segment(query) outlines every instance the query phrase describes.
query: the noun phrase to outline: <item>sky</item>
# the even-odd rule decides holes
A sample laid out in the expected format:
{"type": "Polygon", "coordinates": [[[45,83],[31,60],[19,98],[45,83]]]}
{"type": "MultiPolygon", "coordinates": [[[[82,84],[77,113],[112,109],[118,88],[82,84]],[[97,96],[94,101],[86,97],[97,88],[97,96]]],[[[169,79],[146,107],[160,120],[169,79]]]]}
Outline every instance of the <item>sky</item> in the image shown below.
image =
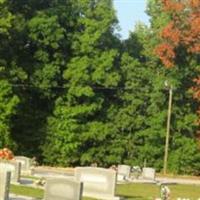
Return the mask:
{"type": "Polygon", "coordinates": [[[121,34],[122,39],[127,39],[129,34],[129,31],[133,31],[135,26],[136,22],[140,21],[146,23],[144,24],[148,24],[149,20],[149,19],[145,12],[146,6],[146,0],[112,0],[114,1],[114,5],[117,12],[117,16],[119,21],[119,23],[121,30],[119,33],[121,34]]]}

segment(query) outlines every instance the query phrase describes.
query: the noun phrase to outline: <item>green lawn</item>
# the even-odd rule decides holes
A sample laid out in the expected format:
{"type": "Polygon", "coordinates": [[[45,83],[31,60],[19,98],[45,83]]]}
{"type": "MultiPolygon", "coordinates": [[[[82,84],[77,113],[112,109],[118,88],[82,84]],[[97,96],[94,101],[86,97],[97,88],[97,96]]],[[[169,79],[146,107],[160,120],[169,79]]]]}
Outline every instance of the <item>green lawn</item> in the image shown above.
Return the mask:
{"type": "Polygon", "coordinates": [[[29,187],[22,186],[16,185],[11,185],[10,192],[18,195],[31,196],[29,197],[42,198],[43,196],[43,190],[41,189],[37,189],[29,187]]]}
{"type": "MultiPolygon", "coordinates": [[[[146,199],[152,200],[159,196],[160,194],[160,190],[159,186],[151,184],[127,184],[125,185],[121,185],[117,187],[117,194],[126,198],[126,199],[133,200],[148,200],[146,199]]],[[[176,197],[181,197],[190,198],[190,200],[198,200],[196,199],[200,198],[200,186],[190,185],[171,185],[169,187],[171,191],[171,198],[172,200],[176,200],[178,198],[176,197]]]]}
{"type": "MultiPolygon", "coordinates": [[[[122,185],[118,185],[117,188],[117,195],[123,197],[128,200],[153,200],[156,198],[154,197],[159,197],[159,186],[151,184],[126,184],[122,185]]],[[[176,197],[181,197],[190,198],[190,200],[197,200],[200,196],[200,186],[190,185],[171,185],[170,187],[169,185],[171,192],[171,200],[175,200],[178,198],[176,197]]],[[[11,192],[17,194],[21,195],[30,196],[41,199],[43,196],[43,190],[39,189],[37,189],[21,186],[12,185],[11,188],[11,192]]],[[[84,200],[89,200],[89,198],[84,198],[84,200]]]]}

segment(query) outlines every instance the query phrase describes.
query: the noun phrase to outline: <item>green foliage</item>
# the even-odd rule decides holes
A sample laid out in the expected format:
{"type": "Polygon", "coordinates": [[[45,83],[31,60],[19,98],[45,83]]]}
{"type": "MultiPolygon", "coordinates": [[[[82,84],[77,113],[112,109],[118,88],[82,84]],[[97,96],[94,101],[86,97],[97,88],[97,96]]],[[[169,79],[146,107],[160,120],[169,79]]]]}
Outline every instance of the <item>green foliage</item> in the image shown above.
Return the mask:
{"type": "Polygon", "coordinates": [[[116,61],[118,54],[117,50],[110,47],[107,42],[108,36],[111,41],[115,41],[112,31],[116,20],[114,14],[111,1],[107,0],[95,1],[97,2],[85,1],[79,1],[78,7],[80,14],[77,20],[76,30],[73,36],[72,48],[74,52],[64,72],[64,77],[66,81],[66,93],[56,101],[53,118],[49,118],[48,134],[44,154],[48,163],[55,164],[69,165],[82,164],[89,164],[92,162],[96,162],[102,165],[106,165],[109,161],[105,159],[105,152],[109,150],[109,146],[104,145],[111,136],[111,132],[109,122],[107,122],[107,113],[111,102],[106,101],[106,90],[110,87],[117,86],[120,77],[114,65],[116,61]],[[53,158],[52,155],[60,154],[59,158],[53,158]]]}
{"type": "Polygon", "coordinates": [[[63,81],[62,73],[70,54],[71,32],[73,30],[75,14],[72,12],[71,1],[57,1],[52,0],[48,1],[27,1],[22,3],[18,1],[13,1],[9,6],[10,10],[16,15],[15,22],[12,27],[11,38],[6,42],[7,46],[2,50],[9,65],[8,71],[9,77],[15,86],[16,84],[15,91],[21,99],[20,104],[18,107],[16,118],[13,122],[12,133],[13,137],[18,144],[18,148],[16,153],[31,156],[35,156],[41,160],[41,146],[44,142],[46,131],[47,118],[50,114],[54,104],[54,100],[62,93],[63,81]],[[10,49],[6,53],[6,48],[10,49]]]}
{"type": "Polygon", "coordinates": [[[155,167],[158,171],[162,171],[163,163],[169,92],[169,88],[165,88],[164,83],[166,79],[173,87],[173,94],[172,117],[170,131],[169,168],[171,172],[197,174],[199,170],[199,151],[196,139],[197,128],[195,124],[197,105],[192,98],[191,88],[199,66],[198,56],[191,57],[181,48],[176,49],[178,55],[173,69],[165,69],[154,52],[155,47],[160,41],[159,33],[169,20],[171,16],[162,11],[159,0],[149,0],[147,11],[151,18],[151,27],[138,23],[128,39],[121,42],[114,32],[117,26],[117,21],[112,0],[77,0],[59,1],[55,0],[37,1],[30,1],[0,0],[0,65],[6,68],[0,67],[0,147],[7,146],[16,147],[15,153],[30,156],[35,156],[44,164],[68,166],[85,165],[96,163],[101,166],[108,166],[112,164],[124,163],[143,166],[144,162],[149,166],[155,167]]]}
{"type": "MultiPolygon", "coordinates": [[[[16,107],[19,102],[18,96],[14,94],[13,91],[12,87],[10,83],[7,79],[6,77],[7,71],[7,64],[1,54],[0,56],[0,148],[2,148],[6,146],[12,148],[15,146],[10,134],[10,130],[12,125],[11,120],[16,111],[16,107]]],[[[14,16],[9,12],[6,0],[1,0],[0,3],[0,53],[3,46],[5,37],[6,38],[8,38],[9,34],[9,33],[14,16]]]]}
{"type": "Polygon", "coordinates": [[[19,103],[19,100],[17,96],[12,94],[14,93],[13,92],[10,84],[5,80],[0,80],[0,148],[2,148],[6,146],[8,147],[12,147],[13,149],[14,142],[10,136],[11,118],[15,113],[17,104],[19,103]]]}
{"type": "Polygon", "coordinates": [[[194,61],[188,60],[184,51],[180,49],[180,54],[186,57],[177,59],[177,66],[173,69],[165,69],[153,52],[156,44],[160,41],[158,34],[160,30],[171,17],[160,11],[160,6],[154,0],[149,2],[148,12],[151,16],[151,27],[149,28],[141,24],[137,25],[135,31],[131,33],[129,39],[123,43],[124,49],[128,52],[123,55],[121,60],[122,88],[118,96],[121,99],[119,107],[118,113],[115,117],[116,133],[121,135],[121,139],[126,140],[125,152],[122,156],[122,161],[130,164],[143,166],[144,162],[148,166],[153,166],[158,170],[162,170],[163,164],[166,129],[169,91],[164,85],[166,79],[173,87],[173,94],[172,117],[170,131],[170,157],[173,155],[169,162],[170,170],[177,173],[196,173],[199,169],[199,164],[193,165],[194,162],[199,163],[198,156],[199,149],[195,141],[195,133],[197,128],[195,124],[197,117],[195,113],[197,106],[193,100],[190,91],[192,84],[192,80],[196,73],[194,61]],[[177,154],[183,150],[181,145],[174,145],[181,142],[189,147],[183,147],[184,149],[191,148],[195,156],[190,160],[186,160],[190,153],[186,154],[185,158],[183,158],[183,165],[179,166],[178,164],[181,158],[177,154]]]}
{"type": "Polygon", "coordinates": [[[117,134],[121,136],[121,140],[125,140],[125,151],[122,157],[122,161],[134,165],[143,165],[145,161],[149,166],[153,166],[158,168],[161,167],[161,161],[158,162],[158,158],[162,158],[163,154],[164,138],[165,132],[166,110],[164,106],[165,98],[161,88],[163,86],[161,82],[161,74],[155,73],[156,69],[149,68],[144,64],[140,63],[138,60],[131,57],[127,54],[123,54],[121,62],[121,68],[123,76],[122,82],[123,86],[121,91],[119,91],[119,96],[121,100],[121,104],[119,105],[118,112],[115,117],[116,130],[117,134]]]}
{"type": "Polygon", "coordinates": [[[35,17],[30,20],[28,26],[31,31],[29,36],[33,41],[37,43],[37,45],[49,47],[55,49],[59,48],[59,44],[57,43],[61,42],[64,37],[65,30],[59,25],[57,16],[49,16],[39,12],[35,17]]]}
{"type": "Polygon", "coordinates": [[[7,7],[7,0],[0,0],[0,35],[4,34],[8,34],[8,30],[11,26],[12,21],[14,17],[8,10],[7,7]]]}
{"type": "Polygon", "coordinates": [[[177,136],[176,135],[176,139],[174,143],[171,148],[171,151],[169,161],[169,165],[170,171],[176,174],[192,174],[199,175],[200,167],[200,153],[199,151],[197,142],[194,139],[181,136],[181,135],[177,136]]]}

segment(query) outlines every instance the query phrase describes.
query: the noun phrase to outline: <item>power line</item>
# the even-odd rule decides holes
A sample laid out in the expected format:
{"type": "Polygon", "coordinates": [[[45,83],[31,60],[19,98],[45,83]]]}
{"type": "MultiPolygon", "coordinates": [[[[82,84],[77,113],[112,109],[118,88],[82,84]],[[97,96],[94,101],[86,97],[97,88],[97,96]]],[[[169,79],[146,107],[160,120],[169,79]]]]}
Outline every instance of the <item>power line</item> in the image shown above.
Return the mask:
{"type": "MultiPolygon", "coordinates": [[[[56,86],[42,87],[26,84],[11,84],[12,87],[30,88],[43,89],[67,89],[70,87],[64,86],[56,86]]],[[[84,87],[91,87],[92,89],[107,90],[119,90],[121,89],[126,90],[130,90],[133,88],[119,87],[108,87],[92,86],[87,85],[84,87]]]]}

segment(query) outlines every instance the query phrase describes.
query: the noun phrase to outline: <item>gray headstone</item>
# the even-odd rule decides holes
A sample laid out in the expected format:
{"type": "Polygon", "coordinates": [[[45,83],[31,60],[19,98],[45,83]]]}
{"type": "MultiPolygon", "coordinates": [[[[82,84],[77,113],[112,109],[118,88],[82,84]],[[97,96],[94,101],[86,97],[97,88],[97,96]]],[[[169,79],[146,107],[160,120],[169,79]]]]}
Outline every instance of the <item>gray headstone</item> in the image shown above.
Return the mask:
{"type": "Polygon", "coordinates": [[[115,199],[119,199],[119,197],[115,197],[116,177],[116,171],[112,170],[113,169],[108,169],[93,167],[78,167],[76,168],[75,169],[75,180],[82,182],[83,182],[84,186],[83,191],[83,195],[89,197],[100,199],[111,200],[115,199]]]}
{"type": "Polygon", "coordinates": [[[82,198],[82,194],[83,184],[80,182],[74,180],[63,178],[48,178],[46,184],[45,189],[45,193],[44,200],[81,200],[82,198]]]}
{"type": "Polygon", "coordinates": [[[151,180],[155,180],[155,169],[153,168],[143,168],[142,173],[142,177],[145,179],[151,180]]]}
{"type": "Polygon", "coordinates": [[[5,171],[11,172],[11,182],[16,183],[18,183],[20,181],[21,169],[21,163],[19,163],[15,161],[0,160],[0,171],[4,171],[7,172],[5,171]]]}
{"type": "Polygon", "coordinates": [[[120,181],[122,179],[126,180],[129,179],[130,176],[131,166],[127,165],[118,165],[117,174],[117,179],[120,181]]]}
{"type": "Polygon", "coordinates": [[[11,174],[10,172],[2,171],[0,169],[0,200],[9,200],[9,195],[10,179],[11,174]]]}

